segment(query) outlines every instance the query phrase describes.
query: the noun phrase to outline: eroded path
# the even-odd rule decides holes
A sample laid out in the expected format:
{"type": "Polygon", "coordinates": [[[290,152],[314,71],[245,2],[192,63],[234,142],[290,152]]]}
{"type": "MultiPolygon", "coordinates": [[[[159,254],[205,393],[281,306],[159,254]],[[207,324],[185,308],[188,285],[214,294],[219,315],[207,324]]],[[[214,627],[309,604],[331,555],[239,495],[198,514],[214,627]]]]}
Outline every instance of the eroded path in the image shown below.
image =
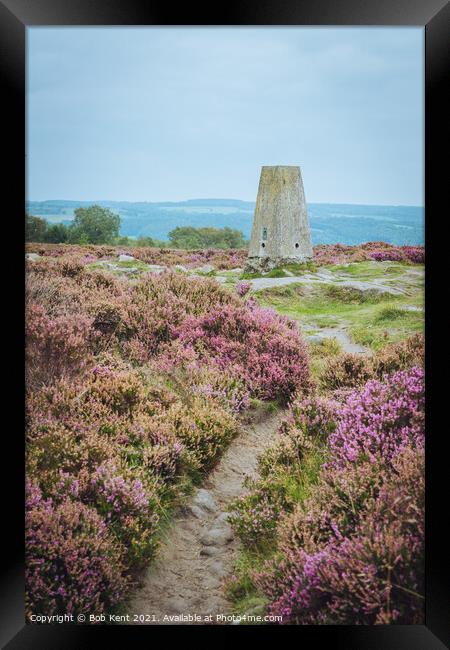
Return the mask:
{"type": "Polygon", "coordinates": [[[223,581],[225,577],[231,575],[239,543],[234,537],[227,519],[226,509],[231,500],[245,492],[244,480],[247,475],[255,475],[258,457],[273,439],[284,413],[270,414],[265,412],[262,419],[256,419],[253,423],[242,426],[242,431],[231,444],[201,489],[197,490],[188,504],[174,521],[162,543],[158,559],[146,574],[143,585],[132,597],[128,609],[129,614],[149,615],[152,620],[141,620],[142,624],[170,625],[187,622],[178,619],[181,614],[200,616],[199,624],[211,623],[218,624],[217,615],[230,613],[230,605],[224,596],[223,581]],[[212,615],[212,620],[207,620],[208,615],[212,615]]]}

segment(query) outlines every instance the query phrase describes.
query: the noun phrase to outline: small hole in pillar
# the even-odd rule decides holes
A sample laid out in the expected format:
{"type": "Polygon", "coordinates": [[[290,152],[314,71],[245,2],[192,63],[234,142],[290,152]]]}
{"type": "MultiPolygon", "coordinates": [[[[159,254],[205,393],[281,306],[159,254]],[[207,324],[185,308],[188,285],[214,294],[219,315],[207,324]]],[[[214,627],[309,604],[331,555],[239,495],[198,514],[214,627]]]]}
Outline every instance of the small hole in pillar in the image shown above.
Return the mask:
{"type": "Polygon", "coordinates": [[[265,243],[263,243],[261,244],[262,248],[265,248],[265,243]]]}
{"type": "Polygon", "coordinates": [[[298,249],[299,247],[299,243],[295,243],[295,248],[298,249]]]}

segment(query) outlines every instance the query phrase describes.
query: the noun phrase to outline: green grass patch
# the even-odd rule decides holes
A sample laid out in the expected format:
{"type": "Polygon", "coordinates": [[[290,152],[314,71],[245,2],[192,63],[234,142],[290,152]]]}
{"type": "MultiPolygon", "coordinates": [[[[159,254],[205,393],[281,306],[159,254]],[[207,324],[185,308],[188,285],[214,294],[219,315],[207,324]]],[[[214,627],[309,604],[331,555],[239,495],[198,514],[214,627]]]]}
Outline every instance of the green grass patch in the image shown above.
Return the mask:
{"type": "Polygon", "coordinates": [[[264,274],[264,277],[273,278],[289,277],[288,276],[288,275],[284,269],[282,268],[276,268],[264,274]]]}
{"type": "MultiPolygon", "coordinates": [[[[405,262],[393,262],[387,261],[383,262],[369,261],[351,263],[347,265],[328,265],[323,267],[334,273],[348,276],[355,279],[365,280],[376,279],[383,279],[387,277],[399,276],[405,273],[412,266],[405,262]]],[[[414,265],[417,267],[423,267],[423,265],[414,265]]]]}
{"type": "Polygon", "coordinates": [[[263,306],[269,307],[298,321],[302,325],[315,329],[330,327],[344,326],[354,342],[371,348],[375,350],[387,343],[403,340],[414,333],[423,330],[424,316],[423,312],[408,311],[400,306],[406,302],[410,305],[423,306],[423,291],[421,287],[410,286],[407,295],[394,295],[376,290],[362,290],[323,283],[311,284],[293,284],[281,287],[266,288],[255,293],[259,303],[263,306]]]}
{"type": "Polygon", "coordinates": [[[310,343],[310,350],[312,358],[328,358],[342,353],[342,346],[336,338],[327,338],[322,339],[321,341],[315,342],[310,343]]]}
{"type": "Polygon", "coordinates": [[[318,268],[316,264],[312,262],[298,263],[290,263],[283,266],[284,269],[292,273],[296,276],[300,276],[306,273],[312,273],[316,272],[318,268]]]}
{"type": "Polygon", "coordinates": [[[217,276],[217,272],[216,270],[212,270],[208,272],[200,271],[196,270],[195,273],[195,275],[206,277],[213,277],[217,276]]]}
{"type": "Polygon", "coordinates": [[[253,279],[265,277],[263,273],[243,272],[244,273],[240,274],[239,279],[251,280],[253,279]]]}
{"type": "MultiPolygon", "coordinates": [[[[268,543],[262,546],[249,548],[244,546],[240,552],[234,567],[234,574],[226,583],[225,592],[228,599],[232,604],[232,610],[234,614],[239,615],[247,614],[264,615],[266,607],[266,600],[262,594],[258,592],[254,577],[256,573],[262,570],[265,563],[277,554],[276,543],[268,543]]],[[[306,454],[296,466],[288,468],[284,465],[274,466],[270,480],[276,492],[283,491],[287,500],[291,505],[301,503],[310,496],[313,486],[317,483],[320,471],[325,459],[325,452],[320,445],[306,454]]]]}

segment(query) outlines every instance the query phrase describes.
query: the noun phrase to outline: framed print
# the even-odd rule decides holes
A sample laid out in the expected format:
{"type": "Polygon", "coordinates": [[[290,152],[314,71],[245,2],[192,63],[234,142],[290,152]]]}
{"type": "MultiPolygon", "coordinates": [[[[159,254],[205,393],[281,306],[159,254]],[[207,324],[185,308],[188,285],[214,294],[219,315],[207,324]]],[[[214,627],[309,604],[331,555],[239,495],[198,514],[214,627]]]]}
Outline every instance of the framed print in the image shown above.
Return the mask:
{"type": "Polygon", "coordinates": [[[353,0],[229,5],[210,11],[189,7],[172,16],[162,3],[1,0],[0,9],[5,156],[5,270],[7,345],[15,361],[6,365],[6,408],[12,416],[4,435],[7,466],[2,641],[6,648],[85,648],[114,634],[123,643],[138,643],[157,628],[231,634],[294,634],[300,644],[325,643],[337,648],[438,649],[449,643],[447,544],[441,526],[446,485],[443,400],[437,397],[448,332],[440,332],[445,292],[444,246],[445,204],[449,6],[443,0],[362,4],[353,0]]]}

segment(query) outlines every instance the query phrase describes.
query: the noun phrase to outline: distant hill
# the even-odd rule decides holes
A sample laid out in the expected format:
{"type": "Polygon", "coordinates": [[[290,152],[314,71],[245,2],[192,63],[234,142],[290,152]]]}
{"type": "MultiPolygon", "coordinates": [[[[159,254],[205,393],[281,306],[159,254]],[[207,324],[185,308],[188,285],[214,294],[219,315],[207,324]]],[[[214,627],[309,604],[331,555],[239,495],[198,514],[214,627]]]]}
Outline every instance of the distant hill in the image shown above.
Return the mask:
{"type": "MultiPolygon", "coordinates": [[[[149,236],[162,240],[167,240],[169,231],[178,226],[187,226],[200,227],[209,226],[222,228],[226,226],[242,231],[245,237],[249,239],[255,203],[233,199],[215,199],[195,199],[178,202],[121,202],[98,200],[87,201],[53,200],[38,202],[26,201],[26,209],[30,214],[43,217],[52,223],[70,223],[75,209],[95,203],[111,209],[120,215],[122,220],[121,234],[132,237],[149,236]]],[[[344,243],[354,245],[369,241],[383,241],[397,245],[424,243],[424,211],[423,207],[407,206],[381,206],[309,203],[308,207],[313,243],[318,244],[344,243]]]]}

